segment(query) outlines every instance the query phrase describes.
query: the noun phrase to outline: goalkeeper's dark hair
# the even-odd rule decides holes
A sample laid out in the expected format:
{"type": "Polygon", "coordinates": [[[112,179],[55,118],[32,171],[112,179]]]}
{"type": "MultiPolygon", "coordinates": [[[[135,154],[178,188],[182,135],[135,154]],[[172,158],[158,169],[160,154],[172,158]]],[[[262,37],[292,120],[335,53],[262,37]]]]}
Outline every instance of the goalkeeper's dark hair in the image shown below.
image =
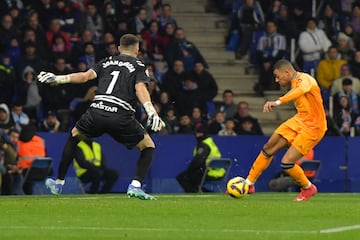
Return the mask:
{"type": "Polygon", "coordinates": [[[137,37],[135,35],[131,34],[127,34],[123,35],[120,39],[120,46],[121,46],[126,49],[131,47],[134,46],[139,43],[139,41],[137,37]]]}

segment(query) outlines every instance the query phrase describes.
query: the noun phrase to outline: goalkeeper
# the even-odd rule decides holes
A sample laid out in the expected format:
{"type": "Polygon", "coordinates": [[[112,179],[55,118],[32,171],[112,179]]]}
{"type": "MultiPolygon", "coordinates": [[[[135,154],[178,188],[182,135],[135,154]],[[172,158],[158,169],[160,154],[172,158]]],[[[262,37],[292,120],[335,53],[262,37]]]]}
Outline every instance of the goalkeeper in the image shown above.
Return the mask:
{"type": "Polygon", "coordinates": [[[47,72],[41,72],[38,76],[38,80],[43,83],[52,85],[72,83],[84,83],[90,80],[98,79],[98,88],[94,99],[89,108],[81,117],[72,130],[70,135],[65,145],[58,171],[58,175],[56,181],[50,178],[46,180],[46,185],[53,194],[59,195],[65,182],[65,176],[73,159],[76,148],[80,140],[87,138],[97,137],[105,133],[109,134],[117,141],[130,149],[136,146],[141,152],[137,163],[135,175],[127,190],[128,196],[146,200],[155,200],[153,196],[144,192],[141,187],[141,183],[146,175],[152,161],[155,147],[154,143],[144,128],[135,118],[135,110],[138,99],[146,110],[148,117],[148,126],[155,132],[160,131],[165,125],[153,107],[147,87],[150,81],[144,64],[136,58],[139,51],[139,42],[136,36],[131,34],[125,34],[120,38],[119,56],[106,58],[97,63],[85,72],[81,72],[64,75],[57,75],[47,72]]]}

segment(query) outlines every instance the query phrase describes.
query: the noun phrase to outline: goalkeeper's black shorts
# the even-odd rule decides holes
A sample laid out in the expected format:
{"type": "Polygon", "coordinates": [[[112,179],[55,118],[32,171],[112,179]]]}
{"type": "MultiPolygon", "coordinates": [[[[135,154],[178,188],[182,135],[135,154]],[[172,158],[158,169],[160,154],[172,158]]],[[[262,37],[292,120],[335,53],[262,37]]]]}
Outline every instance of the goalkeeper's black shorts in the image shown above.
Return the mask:
{"type": "Polygon", "coordinates": [[[144,137],[146,131],[142,125],[136,120],[134,114],[130,114],[124,111],[123,114],[121,112],[113,113],[106,112],[101,110],[90,107],[81,117],[77,123],[76,122],[76,127],[81,133],[90,138],[97,137],[107,133],[113,138],[117,141],[125,146],[130,149],[137,145],[144,137]]]}

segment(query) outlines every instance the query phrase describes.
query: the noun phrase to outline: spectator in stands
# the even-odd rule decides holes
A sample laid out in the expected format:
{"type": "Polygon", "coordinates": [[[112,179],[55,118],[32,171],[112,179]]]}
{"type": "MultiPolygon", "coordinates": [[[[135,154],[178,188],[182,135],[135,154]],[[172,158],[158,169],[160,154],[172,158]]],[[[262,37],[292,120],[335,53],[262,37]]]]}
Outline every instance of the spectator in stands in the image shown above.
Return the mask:
{"type": "Polygon", "coordinates": [[[167,39],[163,37],[160,33],[159,24],[156,20],[151,20],[149,23],[149,28],[145,30],[141,33],[142,38],[146,46],[147,55],[151,61],[160,61],[164,60],[165,47],[168,43],[167,44],[167,39]]]}
{"type": "Polygon", "coordinates": [[[307,23],[305,31],[301,32],[298,42],[301,52],[303,60],[303,70],[308,73],[315,73],[315,69],[316,70],[323,53],[325,53],[331,45],[331,41],[327,37],[323,30],[319,29],[317,26],[317,20],[314,18],[310,18],[305,22],[307,23]]]}
{"type": "Polygon", "coordinates": [[[356,2],[352,5],[352,12],[350,20],[351,25],[352,25],[354,32],[356,35],[360,35],[360,3],[356,2]]]}
{"type": "Polygon", "coordinates": [[[354,55],[354,58],[349,61],[350,68],[353,76],[360,79],[360,50],[357,50],[354,55]]]}
{"type": "Polygon", "coordinates": [[[224,114],[224,118],[232,118],[235,114],[237,111],[237,106],[234,101],[234,94],[232,90],[228,89],[225,89],[222,95],[223,100],[220,102],[215,102],[215,111],[220,112],[224,114]]]}
{"type": "Polygon", "coordinates": [[[59,19],[52,19],[49,26],[49,30],[46,33],[46,37],[48,45],[48,46],[51,50],[56,37],[61,36],[63,40],[65,45],[64,49],[68,52],[72,51],[71,50],[71,45],[70,38],[67,34],[67,33],[61,30],[61,26],[60,21],[59,19]]]}
{"type": "MultiPolygon", "coordinates": [[[[41,94],[43,101],[44,107],[46,112],[51,110],[57,112],[59,118],[61,123],[60,131],[67,131],[69,126],[70,111],[69,108],[70,103],[74,96],[72,85],[68,84],[62,84],[57,86],[43,85],[42,88],[41,94]]],[[[63,75],[69,74],[71,72],[69,68],[67,68],[66,64],[65,59],[59,57],[54,65],[54,74],[63,75]]]]}
{"type": "Polygon", "coordinates": [[[338,36],[339,32],[343,29],[344,25],[343,27],[344,22],[337,12],[335,12],[332,5],[328,3],[329,4],[325,4],[325,6],[322,11],[322,16],[319,20],[319,22],[318,27],[324,31],[328,38],[329,39],[334,43],[337,41],[338,36]]]}
{"type": "Polygon", "coordinates": [[[279,85],[273,81],[274,77],[272,72],[273,70],[273,66],[277,61],[285,56],[286,50],[286,41],[285,37],[277,32],[277,28],[276,23],[272,20],[268,20],[266,23],[266,35],[264,35],[259,39],[256,52],[257,58],[257,62],[259,66],[259,85],[256,89],[258,94],[263,97],[263,90],[279,90],[279,85]]]}
{"type": "Polygon", "coordinates": [[[80,21],[80,30],[84,32],[85,29],[90,30],[93,35],[93,42],[96,44],[100,44],[101,42],[104,31],[104,27],[102,18],[101,17],[95,4],[90,2],[87,6],[86,12],[82,15],[82,19],[80,21]]]}
{"type": "Polygon", "coordinates": [[[335,113],[340,111],[343,107],[344,106],[340,105],[341,101],[340,100],[343,96],[347,97],[348,101],[348,103],[351,113],[358,115],[360,114],[360,98],[359,93],[355,92],[353,89],[353,84],[352,80],[348,78],[344,78],[342,82],[342,89],[333,95],[334,111],[335,113]]]}
{"type": "Polygon", "coordinates": [[[305,30],[306,28],[307,23],[308,15],[304,10],[304,6],[300,3],[297,3],[293,8],[292,12],[291,13],[293,19],[294,19],[296,27],[297,32],[301,32],[305,30]]]}
{"type": "Polygon", "coordinates": [[[71,59],[72,59],[71,63],[75,66],[77,61],[79,58],[80,57],[84,55],[85,44],[92,42],[93,42],[93,33],[89,30],[85,29],[82,33],[79,41],[74,43],[73,46],[71,53],[71,59]]]}
{"type": "MultiPolygon", "coordinates": [[[[178,174],[176,178],[179,183],[186,193],[195,193],[204,191],[200,187],[201,181],[206,169],[206,163],[212,158],[221,158],[221,153],[213,139],[208,134],[206,125],[200,123],[195,126],[195,137],[197,141],[197,144],[193,152],[193,158],[190,164],[187,169],[178,174]]],[[[223,177],[225,173],[225,169],[208,169],[207,176],[214,179],[223,177]]]]}
{"type": "Polygon", "coordinates": [[[197,84],[195,77],[191,74],[187,74],[183,84],[183,86],[179,94],[179,98],[177,102],[175,102],[175,106],[177,109],[180,115],[186,114],[191,115],[192,111],[195,106],[200,108],[203,113],[207,113],[207,108],[204,95],[203,94],[200,90],[197,84]]]}
{"type": "Polygon", "coordinates": [[[161,13],[162,1],[163,0],[147,0],[145,6],[147,10],[147,17],[148,21],[152,20],[153,19],[159,19],[161,13]]]}
{"type": "Polygon", "coordinates": [[[160,30],[164,32],[165,28],[165,27],[167,24],[171,24],[176,28],[178,27],[177,23],[175,19],[172,15],[172,8],[170,4],[166,3],[161,5],[161,13],[159,17],[158,18],[159,24],[160,22],[160,30]]]}
{"type": "Polygon", "coordinates": [[[0,147],[2,151],[3,157],[2,155],[4,161],[3,164],[6,171],[2,175],[2,180],[1,191],[0,191],[2,195],[23,195],[22,186],[22,174],[21,176],[22,170],[16,165],[17,159],[17,144],[19,137],[19,131],[15,128],[11,128],[7,135],[7,139],[0,137],[0,147]]]}
{"type": "Polygon", "coordinates": [[[0,68],[0,102],[3,102],[7,104],[7,105],[11,104],[13,96],[15,95],[14,91],[15,81],[15,71],[10,59],[9,55],[4,55],[1,57],[0,68]]]}
{"type": "Polygon", "coordinates": [[[117,27],[117,23],[118,19],[116,10],[112,1],[105,1],[104,4],[104,12],[102,16],[104,21],[104,32],[115,32],[117,27]]]}
{"type": "Polygon", "coordinates": [[[23,79],[23,74],[26,68],[27,67],[31,67],[36,73],[46,66],[45,62],[37,55],[37,50],[35,44],[31,42],[26,42],[24,48],[24,54],[20,59],[16,67],[17,77],[18,81],[23,79]]]}
{"type": "Polygon", "coordinates": [[[173,108],[174,108],[173,103],[170,101],[168,93],[164,91],[161,91],[160,94],[159,104],[160,106],[160,114],[158,114],[162,117],[165,117],[168,111],[168,109],[173,108]]]}
{"type": "Polygon", "coordinates": [[[355,49],[359,49],[360,48],[360,44],[359,42],[360,36],[354,33],[354,32],[353,28],[351,24],[347,23],[344,28],[344,32],[349,38],[351,42],[352,42],[355,49]]]}
{"type": "Polygon", "coordinates": [[[169,23],[165,25],[165,27],[163,35],[167,40],[167,44],[166,47],[168,46],[170,42],[174,41],[175,35],[175,26],[173,24],[169,23]]]}
{"type": "Polygon", "coordinates": [[[165,127],[167,131],[168,134],[173,134],[177,133],[179,129],[178,124],[178,120],[175,109],[172,105],[171,107],[167,108],[165,115],[162,118],[164,121],[166,125],[165,127]]]}
{"type": "Polygon", "coordinates": [[[16,37],[12,37],[14,38],[11,38],[7,46],[7,49],[5,53],[9,56],[11,61],[10,60],[11,65],[17,65],[18,62],[21,57],[21,47],[17,38],[16,37]]]}
{"type": "MultiPolygon", "coordinates": [[[[44,29],[44,27],[48,27],[48,23],[51,21],[45,21],[41,23],[45,25],[43,26],[41,25],[39,21],[39,15],[37,12],[33,11],[29,11],[27,15],[26,21],[22,29],[23,33],[25,29],[33,29],[31,30],[35,31],[36,39],[36,46],[40,46],[44,48],[47,46],[47,38],[46,33],[44,29]]],[[[38,53],[40,54],[43,52],[41,51],[38,53]]]]}
{"type": "Polygon", "coordinates": [[[79,10],[73,7],[70,1],[64,0],[57,0],[55,4],[55,6],[53,10],[52,17],[56,19],[59,19],[62,31],[63,31],[72,38],[76,38],[78,34],[80,18],[81,14],[79,10]]]}
{"type": "Polygon", "coordinates": [[[164,91],[168,92],[171,101],[176,103],[177,102],[179,98],[179,94],[182,88],[183,83],[186,77],[186,73],[184,68],[184,64],[182,60],[175,60],[173,65],[172,66],[164,75],[161,86],[161,90],[164,91]]]}
{"type": "Polygon", "coordinates": [[[237,21],[236,26],[238,26],[240,31],[240,44],[237,50],[235,55],[237,59],[246,58],[249,50],[253,34],[253,32],[259,29],[263,26],[265,21],[264,14],[262,10],[261,6],[257,0],[245,0],[238,11],[237,16],[237,21]]]}
{"type": "Polygon", "coordinates": [[[66,49],[66,43],[64,37],[59,34],[55,34],[52,41],[50,48],[50,51],[51,59],[55,59],[61,57],[65,59],[69,60],[70,52],[70,50],[66,49]]]}
{"type": "Polygon", "coordinates": [[[346,62],[345,60],[339,58],[337,48],[334,46],[330,46],[327,52],[327,56],[325,59],[321,60],[318,66],[317,73],[317,79],[319,84],[321,88],[322,98],[323,96],[325,108],[326,107],[328,107],[328,99],[330,95],[330,89],[332,84],[335,79],[340,77],[340,70],[342,65],[347,63],[346,62]]]}
{"type": "Polygon", "coordinates": [[[88,194],[92,194],[101,193],[99,194],[109,193],[111,190],[118,177],[118,172],[115,170],[108,167],[106,163],[106,159],[104,153],[100,144],[99,143],[89,139],[78,142],[75,152],[74,161],[73,165],[77,176],[83,184],[91,183],[89,189],[86,189],[88,194]]]}
{"type": "Polygon", "coordinates": [[[202,62],[198,61],[195,63],[194,70],[193,68],[192,72],[194,75],[199,89],[204,97],[205,102],[212,102],[213,100],[216,96],[218,91],[218,87],[215,79],[211,73],[206,69],[202,62]]]}
{"type": "Polygon", "coordinates": [[[41,123],[39,127],[39,130],[45,132],[55,133],[59,131],[60,129],[60,122],[57,117],[55,112],[51,111],[48,111],[46,116],[44,120],[41,123]]]}
{"type": "Polygon", "coordinates": [[[195,106],[192,110],[191,117],[191,121],[193,126],[196,126],[197,123],[204,123],[206,122],[203,116],[201,109],[199,107],[195,106]]]}
{"type": "Polygon", "coordinates": [[[236,124],[235,131],[237,134],[241,134],[242,130],[242,126],[243,122],[248,121],[249,121],[253,124],[252,131],[254,135],[263,135],[263,133],[257,118],[254,117],[250,115],[249,103],[248,105],[248,103],[244,101],[240,101],[238,104],[238,108],[236,114],[234,115],[234,119],[236,124]]]}
{"type": "Polygon", "coordinates": [[[2,16],[0,28],[0,37],[1,35],[0,44],[0,52],[2,52],[5,50],[8,43],[13,37],[17,37],[18,33],[18,31],[13,24],[13,20],[11,16],[8,14],[6,14],[2,16]]]}
{"type": "Polygon", "coordinates": [[[179,27],[175,32],[175,37],[173,42],[169,43],[165,53],[165,58],[169,66],[173,66],[175,60],[179,59],[183,60],[185,71],[190,71],[193,69],[195,62],[199,61],[202,62],[206,69],[210,68],[209,67],[206,61],[200,52],[197,48],[195,44],[187,40],[186,38],[184,29],[179,27]]]}
{"type": "Polygon", "coordinates": [[[337,37],[337,48],[339,53],[341,57],[341,59],[348,61],[353,58],[353,56],[355,52],[354,45],[352,41],[352,39],[342,32],[339,32],[338,36],[337,37]]]}
{"type": "Polygon", "coordinates": [[[350,79],[352,82],[352,88],[358,95],[360,92],[360,80],[352,75],[351,71],[350,66],[349,64],[345,64],[341,66],[341,76],[333,81],[331,88],[331,95],[333,95],[342,90],[342,88],[343,80],[346,78],[350,79]]]}
{"type": "Polygon", "coordinates": [[[220,112],[216,112],[215,115],[214,119],[212,119],[209,121],[208,128],[208,133],[211,134],[218,134],[219,132],[225,128],[225,120],[224,113],[220,112]]]}
{"type": "Polygon", "coordinates": [[[193,134],[193,127],[190,116],[188,115],[181,115],[179,119],[179,123],[178,134],[193,134]]]}
{"type": "Polygon", "coordinates": [[[8,106],[5,103],[1,103],[0,106],[0,135],[4,133],[8,133],[11,128],[15,128],[16,125],[13,119],[8,106]]]}
{"type": "Polygon", "coordinates": [[[354,124],[355,120],[359,115],[356,114],[351,111],[350,103],[349,102],[349,98],[346,96],[341,96],[338,103],[340,107],[337,111],[334,112],[334,119],[337,124],[338,128],[339,128],[341,133],[345,136],[353,136],[352,129],[354,128],[354,124]]]}
{"type": "Polygon", "coordinates": [[[146,8],[139,8],[136,15],[130,24],[130,28],[129,26],[130,31],[134,33],[135,34],[140,34],[146,29],[148,25],[147,16],[147,12],[146,8]]]}
{"type": "Polygon", "coordinates": [[[50,22],[54,12],[54,5],[53,5],[51,0],[42,0],[40,1],[33,1],[32,6],[33,9],[38,15],[39,22],[43,23],[47,23],[50,22]]]}
{"type": "Polygon", "coordinates": [[[225,120],[224,129],[223,129],[218,132],[218,135],[223,136],[235,136],[237,135],[234,129],[235,129],[235,123],[233,119],[231,118],[229,118],[225,120]]]}
{"type": "Polygon", "coordinates": [[[26,44],[27,42],[31,42],[35,44],[37,51],[38,56],[42,58],[43,59],[48,59],[49,57],[48,49],[44,44],[45,40],[41,41],[38,39],[45,38],[45,35],[41,36],[37,36],[35,30],[31,29],[33,28],[28,28],[24,30],[24,31],[22,44],[26,44]]]}
{"type": "Polygon", "coordinates": [[[40,95],[40,91],[38,83],[37,83],[35,70],[32,67],[28,66],[24,69],[22,76],[22,81],[18,83],[18,88],[17,86],[18,94],[18,100],[24,104],[24,110],[28,115],[30,119],[34,119],[35,121],[38,117],[40,112],[40,106],[42,99],[40,95]]]}
{"type": "Polygon", "coordinates": [[[277,14],[275,14],[274,20],[276,23],[278,32],[281,34],[286,37],[287,48],[289,49],[291,41],[291,39],[298,39],[298,37],[301,31],[297,28],[296,24],[293,18],[290,14],[287,6],[283,4],[281,6],[280,4],[277,14]]]}
{"type": "Polygon", "coordinates": [[[30,119],[28,115],[23,111],[23,104],[19,101],[18,101],[13,104],[11,112],[12,116],[17,127],[17,129],[21,129],[21,126],[28,125],[30,121],[30,119]]]}
{"type": "Polygon", "coordinates": [[[92,42],[88,42],[84,44],[84,50],[83,48],[84,54],[85,55],[81,56],[85,58],[87,62],[89,67],[93,66],[96,62],[96,61],[100,60],[100,57],[96,51],[96,47],[94,43],[92,42]]]}
{"type": "MultiPolygon", "coordinates": [[[[20,134],[18,144],[18,160],[17,165],[22,171],[23,176],[25,176],[30,167],[33,160],[37,157],[46,157],[46,152],[44,139],[36,134],[36,126],[32,123],[29,124],[23,127],[20,134]]],[[[23,186],[23,190],[25,194],[32,194],[32,182],[25,182],[23,186]]]]}

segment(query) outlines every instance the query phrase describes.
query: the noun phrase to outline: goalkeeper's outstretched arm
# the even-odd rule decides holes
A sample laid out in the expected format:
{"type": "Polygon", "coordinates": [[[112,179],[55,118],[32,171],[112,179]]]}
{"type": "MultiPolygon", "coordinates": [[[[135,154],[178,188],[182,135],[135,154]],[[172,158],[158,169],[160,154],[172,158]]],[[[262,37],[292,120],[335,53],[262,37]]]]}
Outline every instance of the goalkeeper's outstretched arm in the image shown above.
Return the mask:
{"type": "Polygon", "coordinates": [[[54,75],[53,73],[47,72],[41,72],[38,76],[38,80],[43,83],[52,84],[58,84],[73,83],[75,84],[84,83],[88,81],[96,78],[97,76],[95,71],[91,69],[87,70],[89,71],[84,72],[80,72],[63,75],[54,75]]]}

